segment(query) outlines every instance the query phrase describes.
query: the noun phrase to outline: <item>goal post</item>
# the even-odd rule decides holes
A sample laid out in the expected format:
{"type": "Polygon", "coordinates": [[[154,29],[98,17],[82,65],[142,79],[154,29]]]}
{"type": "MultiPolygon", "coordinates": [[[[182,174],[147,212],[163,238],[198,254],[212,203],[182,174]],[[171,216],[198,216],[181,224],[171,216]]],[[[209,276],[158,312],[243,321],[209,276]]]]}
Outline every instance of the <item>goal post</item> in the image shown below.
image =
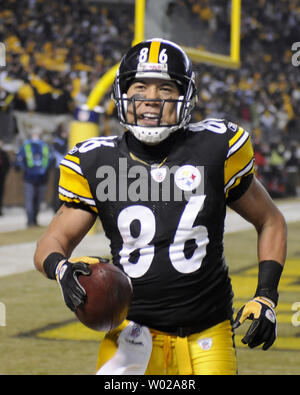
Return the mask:
{"type": "MultiPolygon", "coordinates": [[[[227,0],[231,2],[231,9],[230,24],[231,28],[230,33],[230,52],[228,55],[218,54],[211,51],[201,50],[200,49],[188,46],[181,46],[183,48],[194,62],[212,64],[220,67],[235,68],[240,68],[240,37],[241,15],[241,0],[227,0]]],[[[135,45],[145,39],[145,24],[147,21],[147,14],[152,5],[157,5],[158,4],[157,0],[135,0],[134,38],[133,39],[132,45],[135,45]]],[[[117,64],[107,71],[99,80],[90,93],[86,104],[89,109],[93,109],[97,105],[98,105],[107,91],[112,85],[118,65],[117,64]]],[[[160,5],[160,9],[162,9],[161,4],[160,5]]]]}
{"type": "MultiPolygon", "coordinates": [[[[230,49],[228,54],[220,54],[216,53],[211,50],[204,50],[192,45],[184,45],[179,40],[185,38],[186,31],[189,26],[189,20],[190,14],[187,13],[186,20],[182,14],[180,24],[182,25],[178,26],[175,21],[172,25],[172,21],[168,14],[168,7],[170,4],[170,0],[161,0],[159,3],[155,0],[147,0],[143,15],[142,7],[138,16],[139,22],[144,21],[145,37],[138,37],[148,39],[154,37],[161,37],[174,41],[181,46],[195,63],[204,63],[223,67],[236,69],[240,67],[240,37],[241,15],[241,0],[228,0],[224,2],[224,6],[230,6],[230,41],[229,45],[230,49]],[[175,38],[175,32],[179,32],[175,38]]],[[[136,0],[137,4],[141,1],[144,4],[145,0],[136,0]]]]}

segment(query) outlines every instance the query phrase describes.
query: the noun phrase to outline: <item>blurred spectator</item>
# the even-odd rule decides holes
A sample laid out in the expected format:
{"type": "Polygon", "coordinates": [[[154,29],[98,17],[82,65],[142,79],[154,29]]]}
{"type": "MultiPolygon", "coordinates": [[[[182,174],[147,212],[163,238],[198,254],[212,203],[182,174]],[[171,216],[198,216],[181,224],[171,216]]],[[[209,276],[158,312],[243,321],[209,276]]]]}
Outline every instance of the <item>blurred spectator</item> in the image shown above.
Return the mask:
{"type": "Polygon", "coordinates": [[[2,71],[0,74],[0,81],[1,103],[1,111],[8,111],[11,109],[27,110],[31,111],[35,110],[34,92],[28,80],[28,76],[20,66],[14,63],[12,63],[9,68],[9,72],[7,71],[2,71]]]}
{"type": "Polygon", "coordinates": [[[274,136],[274,130],[276,127],[276,121],[275,108],[273,107],[266,107],[261,115],[260,120],[262,132],[262,140],[265,141],[271,141],[272,136],[274,136]]]}
{"type": "Polygon", "coordinates": [[[59,178],[60,176],[59,164],[66,154],[68,150],[68,131],[64,123],[61,123],[58,127],[54,134],[53,139],[53,154],[55,163],[54,174],[54,181],[53,179],[54,184],[52,202],[52,207],[55,213],[61,205],[61,201],[59,200],[58,193],[59,178]]]}
{"type": "Polygon", "coordinates": [[[0,133],[0,139],[6,142],[10,141],[14,138],[16,127],[16,123],[13,114],[15,95],[19,85],[12,81],[7,82],[6,77],[7,73],[4,72],[0,73],[0,126],[1,124],[0,133]]]}
{"type": "Polygon", "coordinates": [[[297,196],[297,186],[299,182],[300,162],[300,160],[297,154],[297,146],[294,142],[286,153],[287,158],[285,166],[286,168],[286,175],[287,179],[286,188],[286,192],[287,196],[297,196]]]}
{"type": "MultiPolygon", "coordinates": [[[[34,1],[0,0],[0,40],[6,43],[8,78],[14,81],[23,81],[14,96],[15,108],[55,114],[72,113],[77,106],[83,104],[98,80],[108,69],[119,61],[122,53],[132,44],[133,35],[134,7],[119,3],[117,7],[106,2],[87,2],[82,0],[50,1],[34,1]]],[[[292,138],[299,141],[300,103],[300,79],[299,70],[291,64],[291,44],[299,40],[297,27],[300,23],[299,6],[297,0],[287,0],[280,2],[270,2],[260,0],[256,2],[243,2],[242,7],[241,40],[241,68],[237,70],[224,69],[199,63],[196,67],[199,71],[198,81],[200,97],[196,119],[219,116],[229,116],[239,123],[262,134],[266,142],[271,142],[273,132],[283,138],[292,138]]],[[[203,34],[185,37],[175,28],[179,37],[174,37],[174,41],[189,40],[189,46],[225,54],[229,54],[230,14],[230,2],[221,2],[217,0],[181,0],[169,4],[168,18],[187,14],[191,31],[202,26],[203,34]]]]}
{"type": "Polygon", "coordinates": [[[10,167],[10,162],[9,157],[7,153],[3,148],[3,142],[4,141],[0,140],[0,216],[3,215],[2,211],[3,199],[5,188],[5,183],[6,177],[10,167]]]}
{"type": "Polygon", "coordinates": [[[256,168],[256,175],[257,177],[262,183],[265,187],[267,184],[268,164],[268,160],[267,156],[268,156],[267,146],[265,144],[264,146],[257,143],[253,145],[256,168]]]}
{"type": "Polygon", "coordinates": [[[280,197],[284,197],[286,193],[286,184],[284,168],[285,169],[284,149],[284,145],[276,143],[272,143],[271,146],[269,159],[268,161],[270,169],[270,180],[267,186],[267,188],[272,197],[276,198],[280,197]]]}
{"type": "Polygon", "coordinates": [[[130,7],[126,4],[114,5],[110,6],[81,0],[51,1],[34,1],[0,0],[0,41],[4,42],[6,47],[8,78],[23,82],[21,92],[17,90],[14,98],[16,110],[33,110],[52,114],[73,113],[75,106],[74,100],[81,97],[81,93],[90,92],[98,80],[106,71],[120,60],[121,55],[131,44],[133,37],[134,5],[130,7]]]}
{"type": "Polygon", "coordinates": [[[17,154],[15,166],[17,170],[22,170],[24,174],[24,193],[25,207],[27,218],[27,226],[37,226],[37,218],[40,208],[41,203],[44,201],[45,197],[50,167],[52,166],[53,160],[52,151],[48,144],[41,140],[41,130],[37,127],[32,130],[31,138],[25,141],[23,145],[17,154]]]}
{"type": "Polygon", "coordinates": [[[8,112],[12,107],[15,93],[17,91],[18,87],[19,86],[17,86],[11,82],[6,81],[6,77],[7,73],[2,72],[1,74],[0,72],[0,110],[3,114],[4,113],[8,112]]]}

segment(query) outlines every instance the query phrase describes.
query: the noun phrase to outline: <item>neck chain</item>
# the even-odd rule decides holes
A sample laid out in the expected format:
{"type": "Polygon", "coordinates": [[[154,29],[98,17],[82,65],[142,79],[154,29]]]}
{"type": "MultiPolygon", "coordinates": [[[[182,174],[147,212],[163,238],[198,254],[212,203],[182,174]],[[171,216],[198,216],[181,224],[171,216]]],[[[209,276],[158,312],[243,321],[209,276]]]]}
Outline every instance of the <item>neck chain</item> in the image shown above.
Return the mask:
{"type": "Polygon", "coordinates": [[[132,159],[137,161],[143,164],[151,167],[153,166],[157,168],[160,168],[166,161],[168,157],[168,156],[163,159],[159,164],[151,164],[139,158],[134,154],[131,152],[129,152],[130,156],[132,159]]]}

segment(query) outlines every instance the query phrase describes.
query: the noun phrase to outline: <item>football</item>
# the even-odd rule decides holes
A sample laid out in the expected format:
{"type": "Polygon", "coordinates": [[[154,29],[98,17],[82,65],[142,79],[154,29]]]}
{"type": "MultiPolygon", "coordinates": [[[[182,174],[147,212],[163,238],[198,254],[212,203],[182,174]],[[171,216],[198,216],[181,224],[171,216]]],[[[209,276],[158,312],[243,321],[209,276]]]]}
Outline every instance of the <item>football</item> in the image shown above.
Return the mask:
{"type": "Polygon", "coordinates": [[[132,292],[132,288],[130,280],[122,271],[115,266],[107,262],[101,262],[90,265],[92,271],[89,276],[79,275],[78,280],[84,288],[86,292],[86,299],[84,304],[79,306],[75,313],[78,319],[86,326],[93,330],[106,332],[115,328],[126,318],[131,300],[132,292]]]}

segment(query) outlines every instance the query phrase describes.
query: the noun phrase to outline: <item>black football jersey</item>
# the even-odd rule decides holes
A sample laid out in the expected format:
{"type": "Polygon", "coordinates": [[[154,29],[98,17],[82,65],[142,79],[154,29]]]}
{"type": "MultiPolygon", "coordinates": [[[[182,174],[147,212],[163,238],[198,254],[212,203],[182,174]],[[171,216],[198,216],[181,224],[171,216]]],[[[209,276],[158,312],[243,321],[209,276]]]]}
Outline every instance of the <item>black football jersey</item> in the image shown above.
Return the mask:
{"type": "Polygon", "coordinates": [[[59,194],[62,201],[83,206],[99,216],[110,243],[113,263],[130,276],[133,286],[133,297],[128,319],[155,329],[184,336],[210,327],[232,316],[232,289],[223,253],[224,220],[228,201],[238,198],[249,187],[254,169],[254,156],[249,134],[242,128],[228,121],[216,119],[209,119],[192,125],[180,132],[167,157],[159,163],[150,164],[131,153],[126,140],[126,133],[121,137],[105,137],[93,138],[78,144],[65,156],[60,166],[61,171],[59,194]]]}

